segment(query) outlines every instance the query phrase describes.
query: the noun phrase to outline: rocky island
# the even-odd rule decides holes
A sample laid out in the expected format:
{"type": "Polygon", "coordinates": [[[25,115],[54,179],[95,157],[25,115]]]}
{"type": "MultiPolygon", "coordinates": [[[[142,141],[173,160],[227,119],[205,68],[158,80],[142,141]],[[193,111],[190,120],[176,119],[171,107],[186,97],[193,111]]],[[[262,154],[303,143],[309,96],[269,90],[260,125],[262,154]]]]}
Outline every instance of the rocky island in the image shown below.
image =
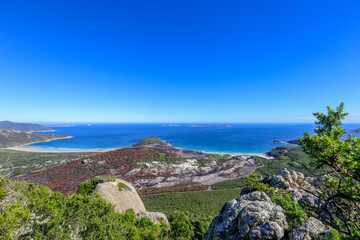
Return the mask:
{"type": "Polygon", "coordinates": [[[186,126],[191,127],[233,127],[230,125],[208,125],[210,124],[205,125],[191,124],[186,126]]]}

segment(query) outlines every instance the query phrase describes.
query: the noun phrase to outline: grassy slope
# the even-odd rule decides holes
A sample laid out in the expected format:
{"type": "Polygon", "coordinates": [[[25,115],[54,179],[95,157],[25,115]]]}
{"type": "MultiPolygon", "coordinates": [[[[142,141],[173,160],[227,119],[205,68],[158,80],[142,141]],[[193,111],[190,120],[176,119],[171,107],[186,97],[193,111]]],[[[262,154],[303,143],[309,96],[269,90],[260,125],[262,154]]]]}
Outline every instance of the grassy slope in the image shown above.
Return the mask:
{"type": "Polygon", "coordinates": [[[166,214],[176,211],[188,211],[193,214],[197,215],[201,215],[216,216],[224,203],[232,199],[237,198],[240,194],[240,189],[224,189],[222,190],[210,191],[196,192],[174,193],[170,193],[154,195],[144,196],[142,198],[143,201],[148,212],[149,211],[160,211],[166,214]]]}
{"type": "Polygon", "coordinates": [[[46,153],[28,152],[0,149],[0,165],[5,162],[9,160],[12,164],[14,168],[13,174],[22,174],[52,167],[61,163],[70,161],[79,158],[93,154],[92,152],[86,152],[82,153],[78,152],[70,153],[46,153]]]}
{"type": "MultiPolygon", "coordinates": [[[[161,211],[167,213],[178,210],[186,210],[195,214],[205,214],[213,216],[216,216],[225,202],[240,196],[241,188],[245,186],[245,178],[239,178],[214,184],[212,187],[215,191],[198,192],[176,193],[161,194],[157,195],[143,196],[142,199],[146,207],[150,211],[161,211]]],[[[254,173],[265,177],[273,175],[283,168],[302,172],[307,176],[312,176],[321,172],[313,169],[312,168],[310,173],[304,166],[304,165],[308,166],[310,160],[300,147],[288,146],[275,148],[275,149],[269,153],[276,159],[266,159],[258,157],[256,161],[263,163],[265,166],[256,170],[254,173]]]]}

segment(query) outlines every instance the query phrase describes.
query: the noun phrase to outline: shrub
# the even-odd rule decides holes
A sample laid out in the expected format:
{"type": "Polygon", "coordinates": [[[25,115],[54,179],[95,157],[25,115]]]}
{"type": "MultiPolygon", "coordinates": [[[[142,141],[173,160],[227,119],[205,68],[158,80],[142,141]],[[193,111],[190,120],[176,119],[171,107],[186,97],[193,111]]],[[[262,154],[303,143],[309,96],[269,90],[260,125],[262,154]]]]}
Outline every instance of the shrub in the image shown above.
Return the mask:
{"type": "Polygon", "coordinates": [[[131,188],[125,184],[121,182],[117,185],[119,190],[119,191],[123,191],[123,188],[127,188],[129,191],[131,188]]]}

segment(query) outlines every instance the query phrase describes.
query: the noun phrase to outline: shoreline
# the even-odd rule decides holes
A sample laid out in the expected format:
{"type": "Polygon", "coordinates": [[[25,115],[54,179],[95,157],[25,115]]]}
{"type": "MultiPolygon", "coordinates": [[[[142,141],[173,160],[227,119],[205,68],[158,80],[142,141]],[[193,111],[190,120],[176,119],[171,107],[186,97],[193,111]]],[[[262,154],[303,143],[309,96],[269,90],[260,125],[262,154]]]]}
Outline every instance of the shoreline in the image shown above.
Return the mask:
{"type": "Polygon", "coordinates": [[[113,150],[115,149],[86,149],[88,150],[80,149],[69,150],[61,149],[48,149],[40,148],[30,147],[26,145],[20,145],[22,146],[17,146],[5,148],[1,148],[0,151],[1,149],[6,150],[10,150],[28,152],[47,153],[57,153],[82,152],[104,152],[113,150]]]}
{"type": "MultiPolygon", "coordinates": [[[[80,152],[98,152],[96,153],[111,151],[123,148],[128,148],[126,147],[117,148],[95,149],[60,149],[62,148],[57,149],[53,149],[41,148],[27,146],[32,144],[36,142],[32,143],[4,148],[0,148],[0,150],[11,150],[27,152],[49,153],[59,153],[80,152]]],[[[203,153],[214,154],[227,154],[233,156],[257,156],[268,159],[272,159],[274,158],[270,157],[265,153],[240,153],[210,152],[205,152],[203,153]]],[[[66,138],[60,138],[63,139],[71,138],[73,137],[68,137],[66,138]]],[[[55,140],[48,140],[50,141],[46,141],[46,142],[53,141],[55,140]]],[[[59,139],[54,139],[57,140],[61,140],[59,139]]]]}
{"type": "MultiPolygon", "coordinates": [[[[90,152],[99,153],[104,152],[111,151],[123,148],[128,148],[126,147],[114,148],[92,149],[67,149],[57,148],[51,149],[38,147],[34,147],[28,146],[35,143],[48,142],[64,139],[68,139],[73,138],[72,136],[68,136],[66,137],[52,139],[44,141],[38,141],[20,145],[9,147],[4,148],[0,148],[0,150],[10,150],[27,152],[48,153],[57,153],[86,152],[90,152]]],[[[258,156],[267,159],[273,159],[273,157],[271,157],[266,154],[268,152],[262,153],[231,153],[223,152],[199,151],[197,152],[201,152],[209,154],[223,154],[221,155],[227,154],[231,156],[258,156]]],[[[196,150],[190,150],[193,151],[198,151],[196,150]]]]}
{"type": "Polygon", "coordinates": [[[29,145],[37,143],[48,142],[65,139],[69,139],[74,137],[71,136],[66,136],[68,137],[63,137],[59,138],[51,139],[44,141],[38,141],[32,142],[25,144],[9,147],[4,148],[0,148],[0,150],[10,150],[27,152],[31,152],[48,153],[46,152],[52,153],[50,152],[56,153],[75,152],[104,152],[108,150],[104,149],[88,150],[79,149],[69,150],[53,149],[38,148],[34,147],[30,147],[29,145]]]}

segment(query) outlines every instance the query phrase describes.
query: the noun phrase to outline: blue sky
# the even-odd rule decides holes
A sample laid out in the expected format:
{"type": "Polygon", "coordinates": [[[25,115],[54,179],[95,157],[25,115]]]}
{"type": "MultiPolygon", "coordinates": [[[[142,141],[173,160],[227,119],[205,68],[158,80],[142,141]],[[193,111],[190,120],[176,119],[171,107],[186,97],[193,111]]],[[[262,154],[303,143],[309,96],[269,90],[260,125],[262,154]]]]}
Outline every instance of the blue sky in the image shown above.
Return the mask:
{"type": "Polygon", "coordinates": [[[337,106],[341,101],[345,102],[346,111],[352,113],[347,122],[360,122],[360,1],[188,1],[184,0],[140,1],[15,1],[0,2],[0,120],[40,122],[312,122],[311,112],[324,111],[326,105],[337,106]]]}

